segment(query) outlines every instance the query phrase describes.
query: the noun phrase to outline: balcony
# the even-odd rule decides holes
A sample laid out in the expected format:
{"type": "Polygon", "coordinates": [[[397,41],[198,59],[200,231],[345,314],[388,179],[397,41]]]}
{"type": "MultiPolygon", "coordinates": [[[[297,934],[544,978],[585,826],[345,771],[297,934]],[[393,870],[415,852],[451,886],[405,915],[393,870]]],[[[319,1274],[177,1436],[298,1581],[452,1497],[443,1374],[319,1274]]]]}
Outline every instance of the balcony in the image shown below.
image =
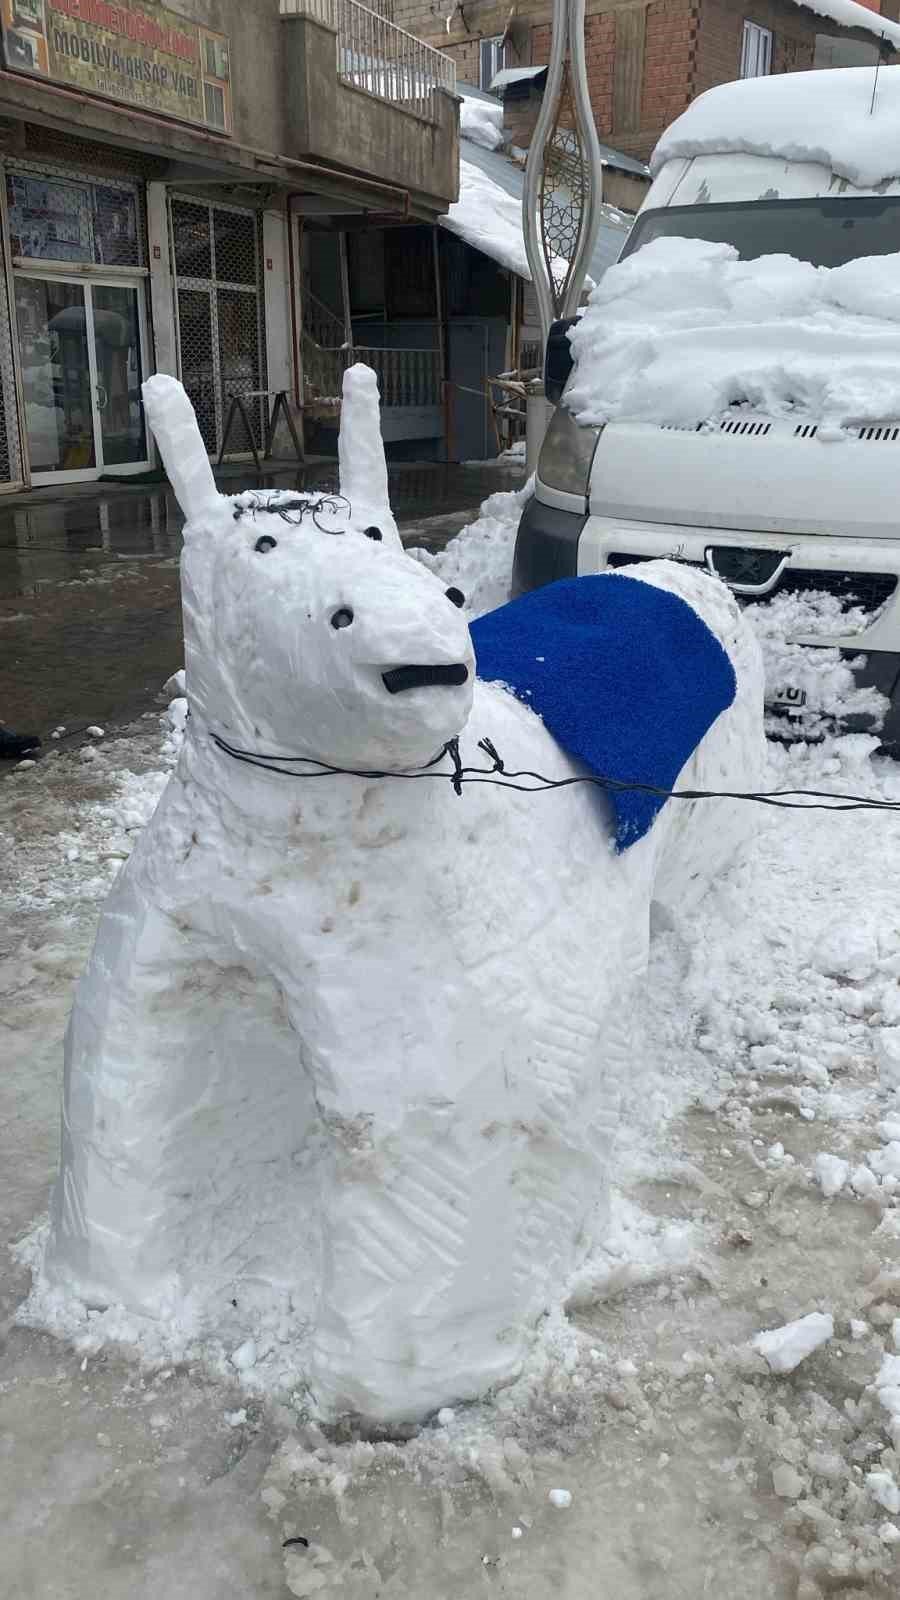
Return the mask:
{"type": "MultiPolygon", "coordinates": [[[[284,40],[288,154],[333,166],[345,173],[358,173],[401,194],[400,209],[411,218],[433,219],[458,197],[458,114],[455,63],[356,0],[279,0],[284,40]]],[[[384,211],[396,212],[399,206],[385,194],[384,211]]]]}

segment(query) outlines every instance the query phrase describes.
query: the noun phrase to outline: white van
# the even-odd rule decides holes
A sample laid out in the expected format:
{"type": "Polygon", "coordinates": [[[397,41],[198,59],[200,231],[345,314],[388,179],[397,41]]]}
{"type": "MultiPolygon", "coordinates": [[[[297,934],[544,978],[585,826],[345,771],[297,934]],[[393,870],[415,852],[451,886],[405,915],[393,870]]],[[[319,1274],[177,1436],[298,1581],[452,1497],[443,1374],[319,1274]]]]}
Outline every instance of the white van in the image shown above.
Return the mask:
{"type": "MultiPolygon", "coordinates": [[[[763,598],[785,590],[827,591],[870,614],[861,631],[796,638],[797,643],[832,646],[867,661],[856,681],[879,689],[892,703],[881,734],[886,745],[900,741],[900,413],[848,429],[837,448],[813,415],[768,415],[741,407],[690,427],[619,418],[599,427],[579,426],[567,410],[563,390],[572,363],[564,328],[560,323],[548,344],[546,378],[550,398],[558,402],[539,459],[534,496],[522,515],[515,553],[514,594],[556,579],[669,555],[710,568],[742,596],[763,598]]],[[[654,180],[624,248],[621,260],[663,235],[734,245],[742,261],[779,253],[830,268],[861,257],[885,256],[886,283],[897,284],[900,256],[900,175],[900,112],[900,66],[881,69],[873,112],[874,71],[864,68],[809,72],[722,86],[701,97],[664,136],[654,156],[654,180]]]]}

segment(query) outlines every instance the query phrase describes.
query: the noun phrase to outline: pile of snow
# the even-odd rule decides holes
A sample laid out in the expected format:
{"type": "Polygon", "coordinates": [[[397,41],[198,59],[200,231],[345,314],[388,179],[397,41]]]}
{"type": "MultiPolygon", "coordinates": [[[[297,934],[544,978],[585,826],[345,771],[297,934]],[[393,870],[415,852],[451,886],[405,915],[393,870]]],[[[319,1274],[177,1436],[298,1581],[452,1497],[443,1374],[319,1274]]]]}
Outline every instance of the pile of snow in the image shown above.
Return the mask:
{"type": "MultiPolygon", "coordinates": [[[[870,114],[874,69],[865,67],[795,73],[746,79],[714,87],[698,97],[661,137],[650,162],[654,176],[669,160],[719,153],[746,153],[821,164],[858,187],[870,188],[900,173],[900,66],[888,66],[880,70],[874,114],[870,114]]],[[[847,9],[862,12],[875,31],[884,31],[893,42],[900,42],[900,26],[848,3],[847,9]]]]}
{"type": "Polygon", "coordinates": [[[720,416],[730,408],[744,406],[771,416],[812,417],[820,424],[819,439],[844,427],[900,417],[900,255],[863,258],[829,270],[777,254],[743,262],[731,245],[675,237],[657,239],[611,268],[591,294],[587,310],[569,336],[576,365],[565,402],[581,424],[601,424],[617,418],[691,427],[720,416]]]}
{"type": "Polygon", "coordinates": [[[525,505],[533,491],[533,479],[518,491],[501,491],[490,496],[482,505],[479,518],[460,532],[441,552],[434,554],[422,548],[409,549],[408,554],[420,561],[448,584],[460,589],[465,596],[469,613],[473,618],[504,604],[509,599],[513,556],[518,523],[525,505]]]}
{"type": "Polygon", "coordinates": [[[495,103],[473,98],[463,97],[460,106],[460,137],[468,140],[489,150],[497,149],[503,142],[503,106],[499,101],[495,103]]]}
{"type": "MultiPolygon", "coordinates": [[[[823,592],[784,592],[746,608],[762,648],[765,669],[767,700],[776,699],[788,686],[804,691],[805,703],[790,715],[794,733],[816,740],[839,721],[846,727],[866,731],[880,729],[889,705],[888,699],[873,687],[858,687],[852,669],[855,658],[846,658],[838,648],[795,643],[796,638],[855,634],[870,625],[877,614],[855,605],[843,610],[838,596],[823,592]]],[[[769,733],[784,733],[783,722],[770,720],[769,733]]]]}

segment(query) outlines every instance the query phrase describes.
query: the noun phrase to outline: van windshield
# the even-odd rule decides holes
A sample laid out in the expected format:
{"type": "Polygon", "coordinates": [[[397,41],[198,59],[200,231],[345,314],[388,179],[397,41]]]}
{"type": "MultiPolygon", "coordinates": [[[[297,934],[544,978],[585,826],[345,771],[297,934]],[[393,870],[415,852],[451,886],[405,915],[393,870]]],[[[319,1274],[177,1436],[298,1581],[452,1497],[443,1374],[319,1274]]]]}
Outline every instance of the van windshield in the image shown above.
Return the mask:
{"type": "Polygon", "coordinates": [[[786,254],[817,266],[834,267],[860,257],[900,252],[900,196],[841,199],[824,198],[758,201],[667,207],[648,211],[639,216],[621,253],[624,258],[656,238],[673,236],[734,245],[743,261],[771,254],[786,254]]]}

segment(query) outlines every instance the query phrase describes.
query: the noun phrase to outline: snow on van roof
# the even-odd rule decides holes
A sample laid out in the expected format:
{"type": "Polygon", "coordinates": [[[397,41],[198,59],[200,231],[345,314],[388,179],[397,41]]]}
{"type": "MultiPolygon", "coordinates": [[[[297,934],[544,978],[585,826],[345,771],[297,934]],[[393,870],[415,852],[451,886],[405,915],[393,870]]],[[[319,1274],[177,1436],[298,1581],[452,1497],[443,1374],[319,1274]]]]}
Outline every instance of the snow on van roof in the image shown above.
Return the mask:
{"type": "MultiPolygon", "coordinates": [[[[811,71],[748,79],[721,85],[703,94],[663,133],[650,162],[654,176],[671,159],[722,153],[742,153],[822,164],[854,185],[867,188],[900,174],[900,66],[881,66],[872,114],[873,66],[811,71]]],[[[827,0],[827,4],[865,11],[850,0],[827,0]]],[[[900,27],[878,18],[879,23],[900,41],[900,27]]]]}

